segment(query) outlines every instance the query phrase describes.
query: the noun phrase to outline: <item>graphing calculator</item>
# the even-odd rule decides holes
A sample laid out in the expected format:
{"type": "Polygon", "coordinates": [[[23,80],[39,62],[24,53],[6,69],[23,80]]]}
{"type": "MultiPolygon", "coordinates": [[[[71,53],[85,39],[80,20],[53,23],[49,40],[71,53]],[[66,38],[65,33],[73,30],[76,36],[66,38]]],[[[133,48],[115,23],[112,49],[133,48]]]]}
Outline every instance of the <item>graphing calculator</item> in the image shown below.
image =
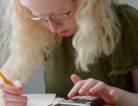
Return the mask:
{"type": "Polygon", "coordinates": [[[62,101],[55,105],[56,106],[103,106],[105,103],[106,102],[102,99],[96,97],[88,96],[76,96],[72,98],[64,101],[62,101]]]}

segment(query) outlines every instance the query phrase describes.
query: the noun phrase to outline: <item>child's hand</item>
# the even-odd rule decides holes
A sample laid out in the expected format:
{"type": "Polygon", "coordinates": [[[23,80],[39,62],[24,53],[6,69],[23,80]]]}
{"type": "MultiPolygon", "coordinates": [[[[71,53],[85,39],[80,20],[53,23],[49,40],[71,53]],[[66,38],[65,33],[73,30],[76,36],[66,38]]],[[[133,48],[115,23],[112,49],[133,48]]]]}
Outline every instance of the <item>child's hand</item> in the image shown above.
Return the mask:
{"type": "Polygon", "coordinates": [[[100,81],[90,78],[85,80],[81,80],[81,78],[74,74],[71,76],[71,79],[75,85],[74,86],[70,92],[69,91],[68,97],[71,98],[77,94],[84,95],[95,96],[101,98],[105,100],[105,102],[113,104],[114,102],[114,98],[115,94],[114,96],[114,91],[113,87],[110,86],[100,81]]]}
{"type": "Polygon", "coordinates": [[[23,90],[23,84],[22,86],[21,82],[17,81],[12,82],[14,86],[15,87],[6,84],[2,79],[1,77],[0,79],[0,104],[3,106],[26,106],[27,104],[27,97],[26,96],[22,96],[21,93],[23,90]]]}

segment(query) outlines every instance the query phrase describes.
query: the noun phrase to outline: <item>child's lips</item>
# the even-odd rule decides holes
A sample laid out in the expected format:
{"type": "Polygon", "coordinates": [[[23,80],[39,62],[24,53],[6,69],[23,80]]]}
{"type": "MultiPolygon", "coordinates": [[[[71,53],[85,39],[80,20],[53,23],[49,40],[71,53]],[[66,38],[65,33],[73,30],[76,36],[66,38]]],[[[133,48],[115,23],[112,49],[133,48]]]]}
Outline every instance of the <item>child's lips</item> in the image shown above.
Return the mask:
{"type": "Polygon", "coordinates": [[[59,35],[63,35],[67,33],[68,32],[67,28],[66,30],[64,30],[60,32],[58,32],[59,35]]]}

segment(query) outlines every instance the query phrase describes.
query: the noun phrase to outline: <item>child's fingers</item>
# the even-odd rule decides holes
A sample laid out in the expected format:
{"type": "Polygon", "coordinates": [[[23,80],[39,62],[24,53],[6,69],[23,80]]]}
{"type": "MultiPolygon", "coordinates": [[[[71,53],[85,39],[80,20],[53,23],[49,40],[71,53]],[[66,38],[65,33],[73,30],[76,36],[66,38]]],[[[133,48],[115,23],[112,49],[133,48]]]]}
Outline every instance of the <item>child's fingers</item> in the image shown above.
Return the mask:
{"type": "Polygon", "coordinates": [[[18,81],[13,81],[14,86],[18,88],[20,91],[23,91],[24,87],[22,83],[21,82],[17,80],[18,81]]]}
{"type": "Polygon", "coordinates": [[[94,87],[97,83],[97,80],[90,78],[89,79],[85,81],[85,82],[79,91],[79,94],[82,95],[89,93],[90,88],[94,87]]]}
{"type": "Polygon", "coordinates": [[[71,98],[77,94],[80,89],[83,85],[84,83],[83,79],[82,81],[77,82],[71,90],[68,95],[69,98],[71,98]]]}
{"type": "Polygon", "coordinates": [[[7,84],[0,78],[0,90],[3,91],[13,94],[20,94],[21,91],[17,88],[14,87],[7,84]]]}
{"type": "Polygon", "coordinates": [[[82,79],[75,74],[72,74],[71,77],[72,82],[75,84],[82,79]]]}

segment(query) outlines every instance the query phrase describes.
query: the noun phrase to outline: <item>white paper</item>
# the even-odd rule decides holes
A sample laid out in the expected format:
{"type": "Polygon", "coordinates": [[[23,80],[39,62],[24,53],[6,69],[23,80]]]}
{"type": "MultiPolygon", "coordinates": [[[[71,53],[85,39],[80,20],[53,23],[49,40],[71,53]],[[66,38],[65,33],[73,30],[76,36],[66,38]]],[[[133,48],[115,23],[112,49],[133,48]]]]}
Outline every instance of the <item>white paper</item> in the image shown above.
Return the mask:
{"type": "Polygon", "coordinates": [[[47,106],[53,103],[54,100],[56,96],[56,94],[26,94],[24,95],[28,97],[28,101],[27,106],[47,106]]]}

